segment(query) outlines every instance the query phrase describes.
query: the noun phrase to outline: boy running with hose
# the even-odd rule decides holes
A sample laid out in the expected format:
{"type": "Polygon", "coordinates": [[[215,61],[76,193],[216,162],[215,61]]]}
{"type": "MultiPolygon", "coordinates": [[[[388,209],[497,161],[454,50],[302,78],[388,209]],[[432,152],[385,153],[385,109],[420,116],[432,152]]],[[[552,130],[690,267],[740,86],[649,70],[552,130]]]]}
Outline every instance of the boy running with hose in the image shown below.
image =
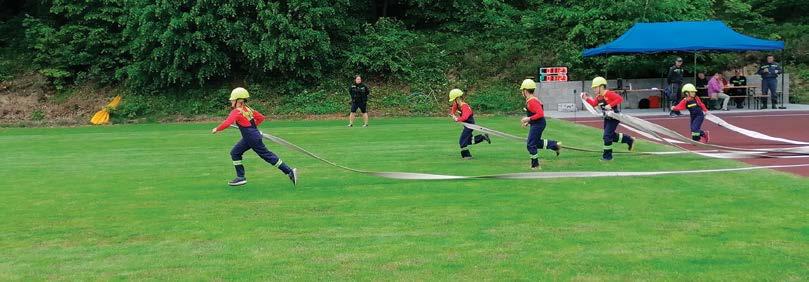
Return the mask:
{"type": "Polygon", "coordinates": [[[627,144],[629,152],[633,150],[634,138],[622,133],[615,133],[620,121],[612,118],[605,114],[608,110],[616,113],[620,113],[620,105],[624,99],[619,94],[614,91],[608,90],[607,85],[607,80],[602,77],[597,77],[593,79],[591,86],[594,90],[596,95],[594,99],[584,92],[580,96],[589,104],[594,107],[600,107],[604,115],[604,131],[603,135],[604,147],[601,160],[608,161],[613,160],[613,142],[619,142],[627,144]]]}
{"type": "Polygon", "coordinates": [[[212,129],[212,135],[224,130],[234,123],[238,126],[242,136],[241,140],[235,144],[230,153],[236,172],[236,177],[227,184],[233,186],[238,186],[246,184],[245,171],[242,161],[243,153],[251,149],[264,160],[282,171],[292,182],[294,186],[297,182],[297,170],[290,167],[285,163],[275,154],[267,149],[263,143],[261,134],[257,127],[265,120],[265,117],[259,112],[248,107],[245,102],[249,95],[246,89],[240,87],[232,90],[230,97],[231,107],[233,108],[226,120],[217,127],[212,129]]]}
{"type": "MultiPolygon", "coordinates": [[[[452,89],[449,94],[449,102],[452,102],[450,114],[456,122],[463,122],[471,124],[475,124],[472,108],[464,101],[463,95],[464,93],[459,89],[452,89]],[[458,116],[459,110],[460,112],[460,116],[458,116]]],[[[462,158],[467,160],[472,159],[468,146],[473,144],[477,144],[485,141],[491,145],[491,141],[487,133],[473,136],[473,130],[469,128],[464,127],[460,136],[459,142],[462,158]]]]}
{"type": "Polygon", "coordinates": [[[540,170],[538,149],[546,149],[554,151],[558,157],[561,149],[561,143],[554,140],[546,139],[542,139],[542,134],[546,126],[546,121],[544,117],[544,111],[543,106],[539,99],[534,94],[537,84],[531,79],[525,79],[521,85],[520,90],[526,102],[526,117],[521,119],[522,127],[530,126],[529,133],[527,139],[527,149],[530,155],[531,163],[531,170],[540,170]]]}

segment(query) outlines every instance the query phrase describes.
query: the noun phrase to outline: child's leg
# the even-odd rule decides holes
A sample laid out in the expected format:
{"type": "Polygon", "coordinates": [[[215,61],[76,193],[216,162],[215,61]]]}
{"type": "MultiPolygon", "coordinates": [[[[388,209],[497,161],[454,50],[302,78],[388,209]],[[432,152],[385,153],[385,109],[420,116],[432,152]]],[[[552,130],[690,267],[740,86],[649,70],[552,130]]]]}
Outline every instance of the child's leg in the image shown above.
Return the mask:
{"type": "Polygon", "coordinates": [[[486,140],[486,138],[483,134],[479,134],[474,136],[474,144],[477,144],[482,142],[486,140]]]}
{"type": "Polygon", "coordinates": [[[242,163],[243,153],[250,149],[250,147],[244,139],[241,140],[235,144],[230,153],[234,166],[236,171],[237,177],[245,177],[245,171],[244,167],[242,163]]]}
{"type": "Polygon", "coordinates": [[[704,120],[704,116],[702,115],[699,115],[695,116],[691,116],[691,124],[690,124],[692,136],[692,140],[697,141],[701,140],[700,139],[704,134],[704,133],[701,129],[702,124],[704,120]]]}
{"type": "Polygon", "coordinates": [[[538,149],[546,149],[556,151],[560,150],[559,149],[557,140],[542,139],[542,135],[546,127],[546,123],[544,119],[539,122],[539,123],[531,125],[532,129],[537,126],[537,137],[535,137],[539,140],[538,149]]]}
{"type": "Polygon", "coordinates": [[[612,158],[613,149],[612,146],[614,141],[617,141],[617,138],[619,138],[615,132],[618,125],[618,121],[613,119],[605,119],[604,124],[604,131],[603,136],[604,146],[603,150],[602,159],[607,160],[611,160],[612,158]]]}
{"type": "Polygon", "coordinates": [[[619,142],[624,144],[628,144],[629,149],[631,152],[634,142],[634,138],[628,135],[622,133],[614,132],[617,131],[617,127],[620,123],[620,121],[616,120],[615,121],[615,128],[613,131],[613,137],[612,141],[615,142],[619,142]]]}
{"type": "Polygon", "coordinates": [[[473,140],[472,135],[473,130],[468,128],[464,127],[460,136],[459,141],[460,148],[461,152],[461,157],[463,158],[467,158],[471,157],[471,154],[469,150],[468,146],[471,145],[473,140]]]}
{"type": "Polygon", "coordinates": [[[278,168],[285,174],[291,173],[292,169],[285,163],[275,154],[267,149],[266,147],[260,139],[254,140],[250,144],[254,152],[267,162],[278,168]]]}
{"type": "Polygon", "coordinates": [[[539,167],[539,159],[538,149],[544,145],[541,139],[542,128],[536,125],[532,124],[530,127],[529,132],[527,139],[527,151],[529,152],[529,156],[531,161],[531,167],[534,168],[539,167]]]}

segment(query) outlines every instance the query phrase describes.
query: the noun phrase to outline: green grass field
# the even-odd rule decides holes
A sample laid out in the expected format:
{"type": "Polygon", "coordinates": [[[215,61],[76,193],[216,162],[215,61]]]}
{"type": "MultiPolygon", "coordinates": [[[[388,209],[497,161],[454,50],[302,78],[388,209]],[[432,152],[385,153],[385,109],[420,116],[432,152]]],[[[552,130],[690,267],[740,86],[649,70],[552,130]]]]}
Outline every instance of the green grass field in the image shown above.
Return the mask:
{"type": "MultiPolygon", "coordinates": [[[[684,175],[659,177],[535,180],[397,181],[342,171],[275,144],[266,145],[301,172],[300,184],[294,190],[285,176],[250,152],[244,157],[249,184],[235,189],[225,185],[234,175],[228,153],[239,134],[235,129],[211,136],[211,124],[152,124],[101,127],[0,129],[0,280],[97,280],[120,279],[201,280],[218,279],[261,280],[571,280],[809,280],[809,179],[774,171],[684,175]]],[[[461,128],[446,119],[424,118],[374,119],[370,128],[346,128],[344,121],[269,121],[262,128],[338,163],[360,169],[474,175],[529,171],[525,144],[493,137],[493,143],[473,146],[474,161],[459,160],[457,140],[461,128]]],[[[640,171],[740,167],[746,164],[687,155],[672,157],[617,156],[615,162],[600,162],[598,154],[565,151],[558,159],[543,151],[543,171],[640,171]]],[[[601,131],[552,119],[545,136],[583,147],[599,149],[601,131]]],[[[479,124],[522,136],[527,134],[514,117],[478,117],[479,124]]],[[[640,143],[638,151],[671,150],[655,144],[640,143]]]]}

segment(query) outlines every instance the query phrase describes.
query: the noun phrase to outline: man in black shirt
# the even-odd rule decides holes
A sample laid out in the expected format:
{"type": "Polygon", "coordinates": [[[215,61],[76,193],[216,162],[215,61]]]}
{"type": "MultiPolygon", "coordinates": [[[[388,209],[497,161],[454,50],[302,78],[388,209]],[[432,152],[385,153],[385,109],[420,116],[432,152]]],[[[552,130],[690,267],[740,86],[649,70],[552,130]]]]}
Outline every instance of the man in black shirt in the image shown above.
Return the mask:
{"type": "Polygon", "coordinates": [[[363,127],[367,127],[368,123],[367,104],[368,96],[370,93],[370,88],[362,82],[362,79],[358,74],[355,78],[354,83],[350,86],[349,91],[352,103],[351,106],[351,111],[349,117],[349,123],[348,127],[353,127],[355,117],[355,113],[358,109],[362,112],[363,116],[364,123],[363,127]]]}
{"type": "Polygon", "coordinates": [[[708,79],[705,76],[704,72],[699,72],[697,75],[696,82],[695,80],[695,85],[697,89],[697,96],[698,96],[703,99],[706,99],[708,95],[707,92],[708,79]]]}
{"type": "MultiPolygon", "coordinates": [[[[743,104],[746,98],[747,93],[747,89],[731,89],[729,94],[732,96],[746,96],[744,97],[734,97],[734,101],[738,109],[743,109],[743,104]]],[[[733,86],[747,86],[747,81],[741,69],[735,69],[735,76],[731,77],[729,82],[733,86]]]]}
{"type": "MultiPolygon", "coordinates": [[[[682,58],[678,57],[675,61],[675,64],[669,68],[667,79],[668,88],[669,92],[669,102],[674,103],[678,103],[680,100],[681,89],[683,81],[684,70],[682,66],[683,62],[682,58]]],[[[682,114],[678,111],[672,111],[671,114],[673,116],[682,114]]]]}

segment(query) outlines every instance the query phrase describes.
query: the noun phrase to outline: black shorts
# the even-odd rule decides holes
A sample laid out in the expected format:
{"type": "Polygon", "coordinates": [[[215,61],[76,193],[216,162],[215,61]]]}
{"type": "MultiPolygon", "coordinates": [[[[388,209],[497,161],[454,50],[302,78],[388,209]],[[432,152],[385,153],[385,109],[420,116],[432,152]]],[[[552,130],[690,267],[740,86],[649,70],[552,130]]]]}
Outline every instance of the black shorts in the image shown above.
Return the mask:
{"type": "Polygon", "coordinates": [[[366,113],[367,111],[367,103],[365,102],[352,102],[351,107],[351,113],[353,113],[357,111],[358,108],[362,113],[366,113]]]}

